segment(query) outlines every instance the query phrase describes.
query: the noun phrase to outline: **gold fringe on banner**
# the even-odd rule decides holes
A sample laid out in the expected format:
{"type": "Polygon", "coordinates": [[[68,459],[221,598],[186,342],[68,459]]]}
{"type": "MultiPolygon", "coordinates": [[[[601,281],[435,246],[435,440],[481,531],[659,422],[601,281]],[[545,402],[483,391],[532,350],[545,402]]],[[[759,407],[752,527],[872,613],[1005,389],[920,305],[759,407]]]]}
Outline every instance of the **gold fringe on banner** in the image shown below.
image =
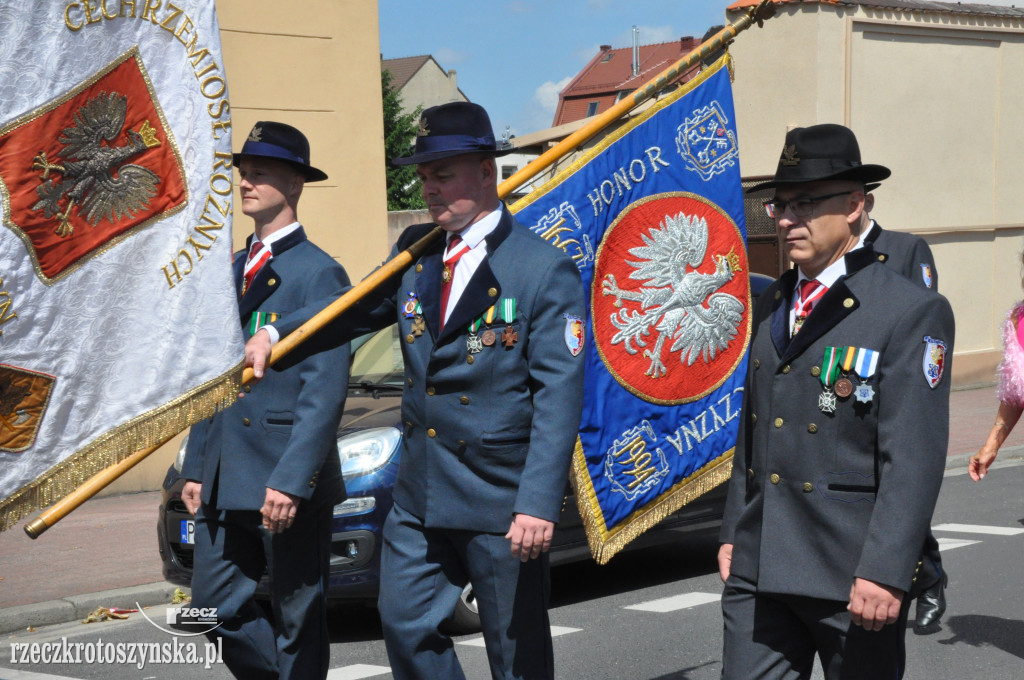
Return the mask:
{"type": "Polygon", "coordinates": [[[609,531],[601,508],[592,485],[586,460],[580,439],[578,438],[573,458],[571,479],[576,495],[577,504],[584,526],[593,557],[597,563],[603,565],[630,542],[676,511],[729,479],[732,472],[733,447],[663,493],[658,501],[640,508],[609,531]]]}
{"type": "Polygon", "coordinates": [[[209,417],[233,403],[239,391],[241,363],[230,371],[203,384],[185,394],[102,435],[81,450],[72,454],[8,497],[0,502],[0,532],[7,530],[33,511],[47,507],[71,493],[83,483],[106,468],[120,462],[137,451],[162,444],[194,423],[209,417]]]}

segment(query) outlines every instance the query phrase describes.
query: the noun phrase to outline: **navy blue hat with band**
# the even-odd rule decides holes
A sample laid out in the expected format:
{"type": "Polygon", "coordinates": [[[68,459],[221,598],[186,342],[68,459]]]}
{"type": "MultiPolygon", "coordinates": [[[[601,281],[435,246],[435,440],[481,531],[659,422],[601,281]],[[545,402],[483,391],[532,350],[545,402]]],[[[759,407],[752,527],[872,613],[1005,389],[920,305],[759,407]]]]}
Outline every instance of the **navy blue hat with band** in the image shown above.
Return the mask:
{"type": "Polygon", "coordinates": [[[324,172],[310,165],[310,150],[307,138],[297,129],[289,125],[272,121],[260,121],[255,124],[239,153],[233,154],[233,165],[238,167],[242,157],[256,157],[269,158],[285,162],[293,166],[310,182],[326,180],[328,177],[324,172]]]}
{"type": "Polygon", "coordinates": [[[485,110],[480,105],[467,102],[451,102],[424,110],[420,117],[414,152],[411,156],[392,159],[392,165],[402,166],[421,163],[471,153],[482,153],[494,156],[502,156],[512,152],[511,148],[502,150],[498,149],[489,118],[485,110]]]}
{"type": "Polygon", "coordinates": [[[774,178],[749,188],[746,193],[752,193],[763,189],[824,180],[850,180],[864,183],[867,192],[878,187],[880,181],[890,177],[891,171],[882,165],[863,164],[857,139],[850,128],[836,124],[819,124],[819,125],[791,129],[787,134],[774,178]]]}

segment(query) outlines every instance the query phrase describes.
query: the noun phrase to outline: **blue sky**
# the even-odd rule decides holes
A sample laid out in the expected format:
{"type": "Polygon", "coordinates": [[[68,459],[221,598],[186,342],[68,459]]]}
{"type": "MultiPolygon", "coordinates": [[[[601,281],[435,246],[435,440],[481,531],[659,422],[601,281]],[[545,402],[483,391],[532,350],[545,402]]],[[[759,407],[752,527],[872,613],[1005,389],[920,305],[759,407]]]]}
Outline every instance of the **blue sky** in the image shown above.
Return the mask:
{"type": "Polygon", "coordinates": [[[725,9],[733,0],[379,0],[381,53],[385,59],[430,54],[444,68],[457,70],[459,87],[469,99],[487,108],[499,139],[508,125],[515,135],[550,127],[559,91],[597,52],[602,43],[618,48],[632,46],[632,26],[639,27],[641,44],[672,41],[684,36],[701,37],[709,26],[724,23],[725,9]]]}

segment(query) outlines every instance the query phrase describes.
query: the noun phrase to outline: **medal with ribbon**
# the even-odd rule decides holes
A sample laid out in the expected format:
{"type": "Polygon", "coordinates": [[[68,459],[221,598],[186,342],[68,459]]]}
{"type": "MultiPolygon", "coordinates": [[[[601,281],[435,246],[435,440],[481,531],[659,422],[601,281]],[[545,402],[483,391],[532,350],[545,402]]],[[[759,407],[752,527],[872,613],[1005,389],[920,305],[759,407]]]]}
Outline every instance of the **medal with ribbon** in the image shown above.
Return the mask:
{"type": "Polygon", "coordinates": [[[874,396],[874,390],[869,381],[875,374],[880,356],[879,352],[865,348],[848,347],[843,355],[842,366],[843,370],[848,373],[854,373],[862,379],[855,389],[851,389],[851,393],[855,394],[857,402],[870,403],[874,396]]]}
{"type": "Polygon", "coordinates": [[[836,395],[833,391],[833,386],[839,377],[842,354],[846,348],[840,347],[826,347],[821,368],[820,379],[823,386],[823,392],[819,395],[818,406],[823,413],[834,413],[836,408],[836,395]]]}
{"type": "Polygon", "coordinates": [[[502,335],[502,341],[505,347],[510,347],[514,346],[518,339],[518,333],[512,325],[516,318],[516,298],[505,298],[501,300],[502,314],[502,318],[506,323],[506,327],[502,335]]]}
{"type": "Polygon", "coordinates": [[[493,323],[496,313],[495,306],[491,306],[485,313],[482,318],[483,321],[486,325],[486,329],[482,334],[481,339],[484,346],[491,346],[495,343],[496,337],[495,333],[491,328],[491,324],[493,323]]]}

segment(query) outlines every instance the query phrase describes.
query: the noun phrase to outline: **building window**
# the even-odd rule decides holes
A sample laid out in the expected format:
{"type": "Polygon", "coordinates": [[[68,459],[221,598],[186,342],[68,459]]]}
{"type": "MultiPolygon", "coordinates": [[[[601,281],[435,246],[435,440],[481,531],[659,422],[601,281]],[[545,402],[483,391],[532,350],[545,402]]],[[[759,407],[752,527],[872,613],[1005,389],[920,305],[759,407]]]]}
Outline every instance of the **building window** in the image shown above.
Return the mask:
{"type": "Polygon", "coordinates": [[[590,117],[596,115],[598,111],[599,102],[594,101],[589,103],[587,108],[586,117],[590,117]]]}
{"type": "Polygon", "coordinates": [[[516,166],[508,165],[503,165],[501,168],[503,181],[508,179],[514,175],[517,169],[516,166]]]}

